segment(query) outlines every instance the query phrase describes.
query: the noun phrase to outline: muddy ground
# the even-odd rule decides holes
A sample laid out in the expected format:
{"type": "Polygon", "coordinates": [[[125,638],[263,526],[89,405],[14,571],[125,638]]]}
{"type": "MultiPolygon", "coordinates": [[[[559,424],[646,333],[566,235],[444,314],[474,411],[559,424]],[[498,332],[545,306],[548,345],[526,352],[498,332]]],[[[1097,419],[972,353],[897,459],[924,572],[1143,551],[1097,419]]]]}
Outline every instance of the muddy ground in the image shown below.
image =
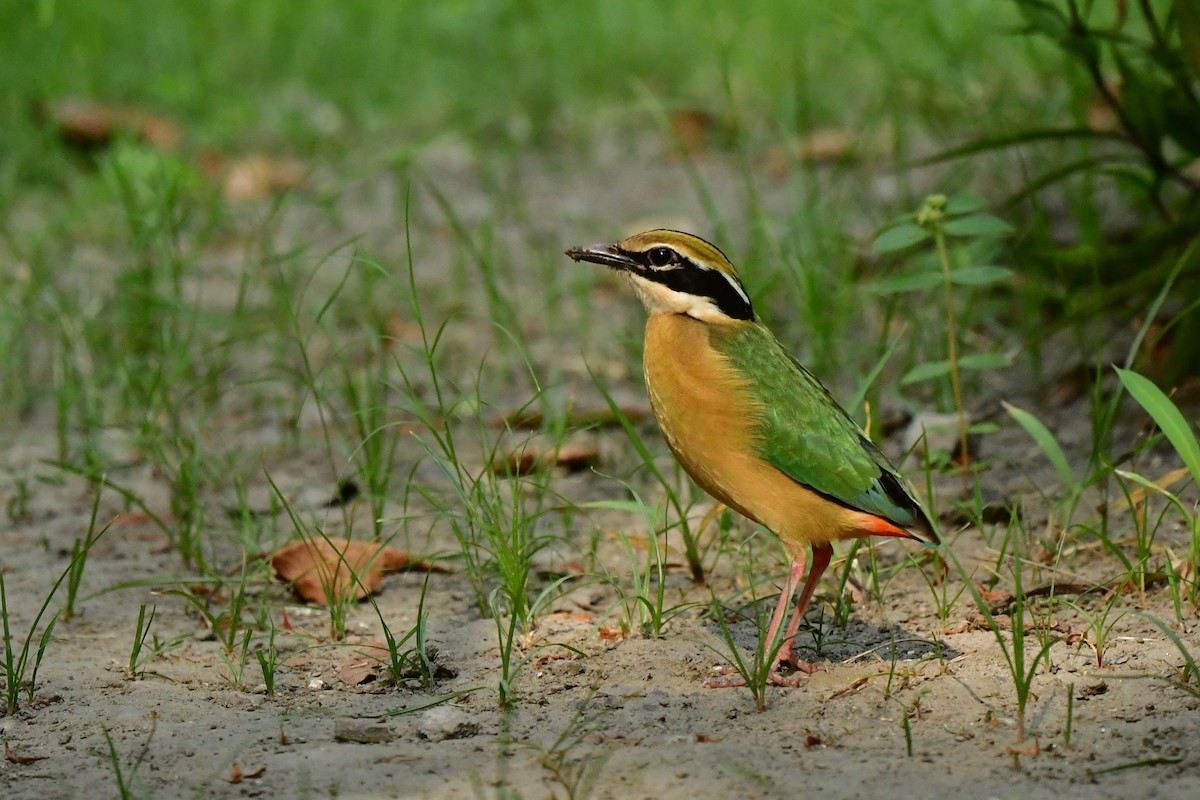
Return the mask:
{"type": "MultiPolygon", "coordinates": [[[[801,644],[823,667],[795,688],[770,688],[761,713],[745,689],[708,689],[701,680],[728,659],[720,628],[706,615],[711,590],[691,582],[672,539],[664,605],[699,604],[671,618],[660,639],[621,631],[613,583],[628,587],[631,563],[617,531],[645,539],[647,525],[635,515],[610,510],[576,515],[536,563],[546,576],[567,574],[583,552],[596,557],[586,569],[609,580],[575,580],[543,609],[538,629],[519,642],[514,703],[502,711],[498,699],[501,662],[496,623],[482,614],[453,554],[457,544],[444,523],[404,524],[398,503],[387,509],[394,544],[460,570],[429,576],[426,603],[436,682],[429,688],[396,687],[352,667],[381,635],[380,621],[369,604],[351,610],[347,640],[330,641],[326,613],[298,602],[283,585],[255,583],[252,594],[277,627],[278,671],[270,697],[252,658],[238,687],[218,642],[186,600],[163,591],[189,575],[163,533],[113,492],[102,495],[99,518],[116,520],[88,557],[80,615],[54,628],[32,701],[0,723],[9,758],[0,761],[0,792],[6,799],[118,796],[123,781],[132,796],[413,797],[871,797],[968,791],[972,797],[1200,797],[1200,700],[1176,684],[1184,658],[1150,616],[1170,624],[1194,654],[1200,652],[1194,608],[1180,627],[1164,583],[1122,597],[1104,664],[1097,668],[1085,620],[1059,606],[1048,659],[1035,671],[1025,742],[1018,743],[1014,681],[995,637],[952,576],[948,593],[958,599],[942,624],[933,594],[916,566],[896,567],[913,548],[893,542],[874,544],[883,599],[859,598],[844,629],[832,626],[838,564],[819,590],[801,644]],[[139,607],[155,607],[153,630],[165,652],[125,675],[139,607]],[[142,578],[147,584],[105,591],[142,578]]],[[[611,238],[655,220],[705,229],[684,168],[649,146],[636,153],[599,148],[580,165],[523,164],[520,178],[531,223],[509,238],[544,262],[568,244],[611,238]]],[[[91,515],[93,485],[44,463],[56,457],[52,410],[7,433],[0,460],[22,482],[22,515],[0,528],[0,544],[14,640],[18,646],[91,515]]],[[[335,534],[370,514],[364,507],[322,508],[337,479],[349,474],[350,445],[332,466],[325,455],[321,416],[308,404],[286,442],[280,416],[231,402],[206,422],[205,437],[236,444],[256,468],[245,470],[250,506],[270,506],[265,470],[303,514],[335,534]]],[[[634,299],[603,280],[587,291],[595,316],[580,334],[530,337],[539,364],[556,364],[558,383],[580,408],[604,408],[584,362],[605,376],[622,404],[645,407],[633,346],[642,314],[634,299]]],[[[403,177],[388,171],[346,184],[319,169],[315,181],[337,190],[336,215],[301,193],[284,206],[274,235],[279,252],[297,245],[314,254],[355,235],[398,272],[403,269],[403,177]]],[[[986,438],[984,492],[989,499],[1022,499],[1031,542],[1053,542],[1054,473],[1025,434],[1000,418],[1003,430],[986,438]]],[[[448,196],[467,229],[500,214],[469,150],[450,146],[424,155],[420,176],[448,196]]],[[[554,475],[553,489],[575,502],[629,498],[617,480],[637,463],[624,433],[611,427],[573,433],[600,453],[596,470],[554,475]]],[[[1055,567],[1033,553],[1024,588],[1068,584],[1070,600],[1121,572],[1097,547],[1072,546],[1055,567]]],[[[433,202],[419,191],[413,222],[418,283],[445,297],[450,235],[433,202]]],[[[114,431],[109,479],[135,491],[152,510],[167,513],[163,476],[114,431]]],[[[470,312],[448,334],[471,370],[492,346],[481,287],[472,281],[460,303],[470,312]]],[[[398,635],[414,626],[424,573],[390,575],[377,596],[380,612],[398,635]]],[[[949,547],[978,575],[995,566],[1002,525],[983,531],[945,519],[949,547]]],[[[1038,410],[1079,465],[1086,456],[1088,400],[1038,410]]],[[[1028,370],[1018,367],[989,377],[971,406],[992,409],[1000,399],[1039,409],[1028,370]]],[[[761,532],[735,520],[729,540],[752,539],[758,568],[776,577],[758,585],[767,608],[786,567],[761,532]]],[[[228,252],[199,253],[195,279],[207,302],[221,304],[231,282],[228,252]]],[[[738,555],[708,550],[712,592],[731,599],[748,585],[738,555]]],[[[234,486],[211,486],[205,496],[214,540],[229,542],[222,508],[235,501],[234,486]]],[[[737,185],[737,170],[714,157],[700,166],[713,187],[737,185]]],[[[416,438],[406,437],[396,455],[404,476],[425,456],[416,438]]],[[[1159,547],[1180,548],[1186,534],[1172,517],[1158,534],[1159,547]]],[[[274,516],[264,541],[278,544],[295,533],[285,514],[274,516]]],[[[667,472],[672,464],[649,421],[638,425],[667,472]]],[[[732,628],[745,652],[754,645],[755,625],[744,618],[732,628]]],[[[485,413],[525,402],[518,380],[485,413]]],[[[1167,452],[1141,466],[1151,476],[1179,466],[1167,452]]],[[[1118,434],[1129,445],[1143,422],[1130,411],[1118,434]]],[[[648,502],[659,503],[662,489],[640,476],[634,481],[648,502]]],[[[533,291],[521,314],[540,315],[545,305],[533,291]]],[[[437,484],[438,472],[426,463],[412,479],[437,484]]],[[[767,189],[764,204],[787,207],[788,195],[767,189]]],[[[463,460],[479,469],[485,456],[469,443],[463,460]]],[[[0,486],[6,504],[19,492],[16,479],[0,486]]],[[[956,492],[951,475],[938,480],[945,498],[956,492]]],[[[701,519],[709,504],[697,497],[690,513],[701,519]]],[[[1011,608],[1000,598],[995,608],[1003,625],[1011,608]]],[[[1092,610],[1104,601],[1090,593],[1080,601],[1092,610]]],[[[239,563],[222,544],[227,570],[239,563]]]]}

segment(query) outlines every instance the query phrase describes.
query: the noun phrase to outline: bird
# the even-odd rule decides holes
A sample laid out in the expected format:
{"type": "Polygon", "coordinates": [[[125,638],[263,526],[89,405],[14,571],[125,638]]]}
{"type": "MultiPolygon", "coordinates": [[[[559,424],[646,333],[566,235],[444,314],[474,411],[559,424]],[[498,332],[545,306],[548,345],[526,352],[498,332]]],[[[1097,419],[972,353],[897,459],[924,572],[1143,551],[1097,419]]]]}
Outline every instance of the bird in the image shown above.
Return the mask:
{"type": "MultiPolygon", "coordinates": [[[[814,375],[798,361],[761,320],[735,267],[720,249],[695,234],[655,228],[610,244],[572,247],[564,252],[570,259],[607,266],[628,280],[647,311],[643,353],[644,379],[652,410],[668,447],[693,481],[718,501],[779,537],[792,563],[766,633],[767,648],[772,648],[793,594],[801,587],[796,606],[768,672],[773,684],[799,686],[800,673],[811,673],[818,667],[793,657],[793,643],[817,584],[829,564],[834,541],[874,536],[908,538],[936,548],[941,542],[929,515],[896,468],[814,375]]],[[[739,678],[708,680],[710,686],[739,685],[739,678]]]]}

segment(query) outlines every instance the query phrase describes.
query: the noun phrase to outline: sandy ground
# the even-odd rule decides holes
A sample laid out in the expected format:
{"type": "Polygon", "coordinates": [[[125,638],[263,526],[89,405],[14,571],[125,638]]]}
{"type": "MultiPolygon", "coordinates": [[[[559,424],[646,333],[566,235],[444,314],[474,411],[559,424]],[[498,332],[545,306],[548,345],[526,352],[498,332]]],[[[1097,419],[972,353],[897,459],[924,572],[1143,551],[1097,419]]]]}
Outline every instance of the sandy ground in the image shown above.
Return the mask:
{"type": "MultiPolygon", "coordinates": [[[[481,614],[461,573],[433,574],[427,586],[428,636],[439,670],[430,689],[399,687],[348,670],[382,631],[369,604],[352,610],[347,640],[330,642],[325,612],[305,607],[281,585],[256,584],[254,603],[271,608],[280,663],[271,697],[252,658],[238,688],[218,643],[185,601],[160,589],[188,574],[162,534],[109,492],[102,497],[100,518],[117,520],[88,558],[80,616],[57,626],[39,675],[35,700],[0,722],[9,758],[0,761],[0,794],[9,799],[118,796],[122,779],[134,796],[411,797],[829,797],[927,796],[966,790],[973,797],[1200,797],[1200,700],[1175,684],[1184,661],[1175,645],[1144,615],[1130,612],[1117,620],[1103,668],[1097,668],[1082,617],[1056,609],[1054,641],[1033,682],[1026,739],[1018,755],[1014,682],[993,633],[981,626],[971,598],[961,595],[942,626],[929,588],[914,567],[894,571],[905,545],[876,544],[884,599],[857,602],[844,629],[831,626],[835,583],[822,583],[801,644],[823,667],[795,688],[771,688],[761,714],[746,689],[708,689],[701,680],[726,661],[719,627],[696,609],[674,617],[660,638],[612,634],[620,615],[611,585],[581,581],[551,603],[516,657],[515,702],[501,710],[496,691],[501,665],[496,623],[481,614]],[[141,603],[157,608],[152,630],[165,648],[132,680],[124,674],[141,603]],[[148,585],[105,591],[142,578],[148,585]]],[[[17,646],[88,522],[93,487],[39,461],[52,456],[53,421],[47,413],[7,438],[2,459],[14,474],[32,475],[25,515],[0,527],[0,550],[17,646]]],[[[584,178],[548,171],[527,176],[544,205],[531,216],[546,220],[542,247],[562,249],[554,230],[596,221],[595,208],[622,208],[621,222],[586,238],[609,237],[662,206],[633,187],[683,182],[681,168],[650,161],[597,189],[584,178]]],[[[263,427],[240,443],[248,451],[261,450],[277,483],[308,515],[336,533],[349,512],[319,507],[333,485],[327,463],[304,448],[321,440],[316,415],[304,414],[297,448],[281,454],[276,431],[263,427]]],[[[395,227],[402,190],[390,177],[347,188],[339,216],[345,229],[286,214],[279,235],[320,249],[321,238],[363,231],[381,252],[400,258],[395,227]]],[[[1052,484],[1052,474],[1022,432],[1007,429],[988,439],[987,495],[1028,498],[1030,528],[1045,524],[1047,511],[1035,488],[1052,484]]],[[[627,587],[630,561],[612,531],[646,532],[634,515],[597,511],[559,532],[566,544],[539,555],[539,567],[553,576],[596,535],[598,567],[627,587]]],[[[625,350],[595,343],[613,330],[541,345],[540,357],[578,361],[563,373],[583,406],[600,404],[578,354],[626,378],[617,389],[633,403],[644,402],[625,350]]],[[[625,497],[610,476],[633,464],[623,433],[604,429],[583,434],[602,454],[598,472],[556,476],[554,489],[575,501],[625,497]]],[[[473,164],[453,151],[425,167],[438,186],[451,187],[468,226],[490,213],[487,189],[470,179],[473,164]]],[[[1116,564],[1081,546],[1063,558],[1056,571],[1035,564],[1025,578],[1027,591],[1058,582],[1112,579],[1116,564]]],[[[397,634],[412,628],[425,575],[407,572],[387,578],[377,598],[383,617],[397,634]]],[[[160,511],[166,502],[161,476],[135,458],[115,464],[109,479],[135,489],[160,511]]],[[[1086,452],[1085,400],[1044,413],[1075,458],[1086,452]]],[[[420,554],[446,554],[454,545],[443,525],[407,527],[395,543],[420,554]]],[[[600,293],[597,326],[637,325],[639,311],[632,297],[600,293]]],[[[696,586],[677,565],[667,573],[666,606],[709,602],[709,587],[696,586]]],[[[970,566],[996,562],[980,530],[968,528],[949,537],[957,555],[970,566]]],[[[1117,608],[1175,620],[1164,585],[1121,599],[1117,608]]],[[[718,597],[730,597],[746,584],[730,557],[716,558],[710,582],[718,597]]],[[[1032,407],[1034,390],[1004,384],[987,385],[985,403],[1004,398],[1032,407]]],[[[212,488],[210,523],[219,536],[232,487],[212,488]]],[[[739,645],[753,647],[755,626],[745,619],[732,624],[739,645]]],[[[1200,652],[1195,612],[1179,635],[1195,655],[1200,652]]],[[[603,173],[619,154],[602,152],[578,175],[603,173]]],[[[781,579],[785,567],[764,544],[759,564],[781,579]]],[[[1159,535],[1163,546],[1177,546],[1185,534],[1170,522],[1159,535]]],[[[397,453],[402,464],[421,458],[411,439],[397,453]]],[[[441,266],[434,256],[417,264],[434,281],[441,266]]],[[[277,541],[292,534],[285,516],[274,518],[277,541]]],[[[676,201],[671,211],[700,218],[689,202],[676,201]]],[[[251,498],[269,496],[260,470],[251,498]]],[[[5,503],[17,493],[16,483],[0,485],[5,503]]],[[[737,178],[710,164],[713,181],[737,178]]],[[[739,522],[734,537],[751,537],[755,529],[739,522]]],[[[652,425],[642,425],[647,440],[658,446],[652,425]]]]}

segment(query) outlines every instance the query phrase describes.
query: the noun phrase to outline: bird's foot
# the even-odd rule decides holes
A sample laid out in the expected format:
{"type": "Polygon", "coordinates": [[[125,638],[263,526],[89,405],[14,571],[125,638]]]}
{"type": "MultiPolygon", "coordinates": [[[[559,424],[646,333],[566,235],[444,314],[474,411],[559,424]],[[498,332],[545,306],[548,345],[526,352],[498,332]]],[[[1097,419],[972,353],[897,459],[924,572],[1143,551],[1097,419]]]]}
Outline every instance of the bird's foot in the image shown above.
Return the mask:
{"type": "Polygon", "coordinates": [[[706,677],[703,681],[704,685],[709,688],[728,688],[745,686],[746,682],[744,678],[738,674],[735,668],[731,666],[726,666],[718,669],[715,676],[706,677]]]}
{"type": "MultiPolygon", "coordinates": [[[[813,674],[821,668],[818,664],[798,660],[787,662],[787,666],[791,667],[794,671],[785,673],[780,670],[781,663],[774,664],[768,675],[769,682],[776,686],[791,688],[798,687],[803,681],[805,676],[813,674]]],[[[728,688],[745,686],[747,682],[734,666],[728,665],[718,669],[716,676],[704,678],[704,685],[710,688],[728,688]]]]}
{"type": "Polygon", "coordinates": [[[818,672],[821,668],[820,664],[792,658],[785,662],[795,673],[802,673],[806,675],[810,675],[818,672]]]}

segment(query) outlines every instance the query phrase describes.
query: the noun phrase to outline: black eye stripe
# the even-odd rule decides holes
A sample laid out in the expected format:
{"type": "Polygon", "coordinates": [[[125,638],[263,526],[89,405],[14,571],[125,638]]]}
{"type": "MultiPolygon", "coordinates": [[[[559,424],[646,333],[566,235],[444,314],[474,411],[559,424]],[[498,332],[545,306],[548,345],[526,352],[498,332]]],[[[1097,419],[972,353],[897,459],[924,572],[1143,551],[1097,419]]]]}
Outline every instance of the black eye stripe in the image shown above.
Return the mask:
{"type": "Polygon", "coordinates": [[[752,306],[720,271],[708,269],[684,268],[651,272],[643,276],[673,290],[710,299],[722,313],[734,319],[751,321],[755,318],[752,306]]]}
{"type": "Polygon", "coordinates": [[[642,251],[620,249],[619,253],[645,268],[645,272],[635,272],[641,277],[663,285],[672,290],[710,299],[721,312],[733,319],[751,321],[756,318],[751,304],[736,282],[719,270],[702,266],[669,247],[658,246],[642,251]],[[657,263],[668,254],[670,259],[665,263],[657,263]]]}
{"type": "Polygon", "coordinates": [[[667,268],[678,268],[684,263],[693,264],[690,260],[686,259],[673,249],[665,246],[657,246],[644,251],[620,250],[620,252],[642,266],[652,270],[661,270],[667,268]]]}

